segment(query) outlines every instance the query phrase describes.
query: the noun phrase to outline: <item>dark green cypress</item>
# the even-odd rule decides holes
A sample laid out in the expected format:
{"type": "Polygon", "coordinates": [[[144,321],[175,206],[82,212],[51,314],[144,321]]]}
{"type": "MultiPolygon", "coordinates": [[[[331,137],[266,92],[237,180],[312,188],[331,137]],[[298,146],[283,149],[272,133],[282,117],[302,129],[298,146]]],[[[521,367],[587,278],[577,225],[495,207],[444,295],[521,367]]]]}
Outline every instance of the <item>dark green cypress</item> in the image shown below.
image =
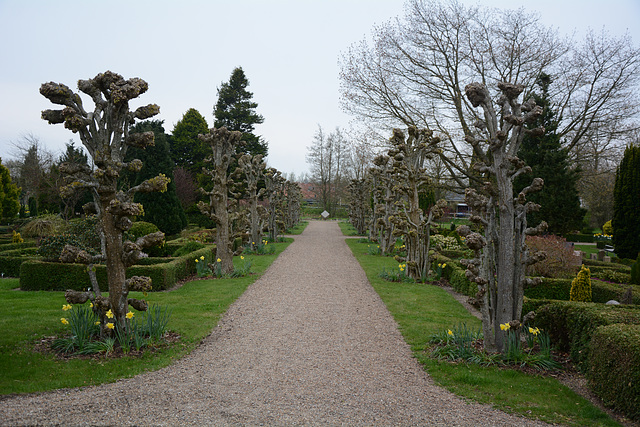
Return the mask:
{"type": "MultiPolygon", "coordinates": [[[[137,173],[123,174],[123,185],[135,186],[147,179],[152,178],[162,173],[171,179],[173,175],[173,163],[171,159],[167,136],[162,125],[163,121],[153,120],[138,123],[129,131],[132,133],[153,131],[155,136],[155,145],[142,150],[130,146],[127,155],[127,161],[137,158],[143,162],[143,168],[137,173]]],[[[171,180],[165,193],[156,192],[150,193],[136,193],[135,201],[143,204],[145,215],[140,219],[154,224],[167,235],[177,234],[187,226],[187,219],[177,196],[175,183],[171,180]]]]}
{"type": "Polygon", "coordinates": [[[543,114],[529,128],[545,127],[545,133],[540,136],[526,135],[517,156],[532,168],[532,174],[518,177],[514,184],[516,195],[523,189],[531,183],[532,178],[539,177],[544,180],[544,187],[542,191],[528,195],[527,199],[542,206],[538,212],[532,212],[527,215],[527,221],[529,225],[534,226],[544,220],[549,224],[548,231],[555,234],[561,235],[581,228],[585,210],[580,207],[580,200],[576,186],[578,177],[578,171],[571,168],[567,151],[562,148],[560,138],[557,134],[558,121],[551,107],[549,97],[550,76],[542,73],[537,82],[542,91],[541,95],[534,94],[535,103],[543,108],[543,114]]]}
{"type": "Polygon", "coordinates": [[[617,170],[614,191],[614,215],[612,220],[613,230],[613,243],[616,255],[621,258],[636,259],[640,250],[640,146],[632,146],[626,148],[621,162],[617,170]]]}

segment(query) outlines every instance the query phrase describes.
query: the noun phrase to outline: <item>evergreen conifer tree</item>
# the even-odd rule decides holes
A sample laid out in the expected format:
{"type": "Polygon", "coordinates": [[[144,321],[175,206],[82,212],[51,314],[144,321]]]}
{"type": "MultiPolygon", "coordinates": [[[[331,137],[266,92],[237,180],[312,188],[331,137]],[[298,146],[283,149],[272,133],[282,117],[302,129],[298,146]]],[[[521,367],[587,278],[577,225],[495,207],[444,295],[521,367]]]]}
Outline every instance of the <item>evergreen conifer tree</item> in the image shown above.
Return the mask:
{"type": "MultiPolygon", "coordinates": [[[[135,186],[150,178],[163,174],[168,177],[173,177],[173,164],[170,154],[168,139],[161,121],[151,120],[138,123],[130,129],[130,134],[153,131],[155,136],[155,145],[142,150],[131,146],[127,153],[127,160],[140,159],[143,163],[142,169],[136,173],[131,172],[123,173],[123,178],[127,180],[129,186],[135,186]]],[[[134,201],[140,203],[144,206],[144,216],[140,219],[154,224],[167,235],[176,234],[186,227],[187,219],[177,196],[175,184],[172,180],[167,186],[167,192],[139,193],[135,195],[134,201]]]]}
{"type": "Polygon", "coordinates": [[[214,128],[226,127],[230,131],[237,131],[242,132],[242,140],[246,142],[246,145],[237,147],[238,153],[267,156],[268,150],[267,143],[259,136],[253,135],[254,125],[263,123],[264,119],[262,115],[256,113],[257,103],[252,101],[253,93],[247,90],[249,83],[242,68],[238,67],[233,70],[229,82],[220,84],[221,86],[218,90],[218,100],[214,109],[214,128]]]}
{"type": "Polygon", "coordinates": [[[204,160],[210,153],[210,148],[203,143],[198,137],[199,134],[205,134],[209,132],[208,124],[203,116],[196,110],[191,108],[183,115],[182,119],[175,124],[170,142],[171,157],[176,167],[181,167],[195,175],[200,174],[204,165],[204,160]]]}
{"type": "Polygon", "coordinates": [[[20,209],[19,196],[20,190],[15,183],[12,182],[9,169],[2,164],[2,160],[0,158],[0,218],[13,219],[18,213],[20,209]]]}
{"type": "Polygon", "coordinates": [[[612,220],[613,232],[613,243],[616,255],[621,258],[636,259],[640,250],[640,146],[632,146],[626,148],[621,162],[617,170],[614,191],[614,215],[612,220]]]}
{"type": "MultiPolygon", "coordinates": [[[[585,212],[580,206],[580,201],[576,185],[578,177],[578,171],[570,168],[568,154],[566,150],[562,148],[560,138],[556,133],[558,122],[550,105],[549,90],[551,79],[550,75],[542,74],[539,78],[537,84],[541,87],[542,95],[534,95],[535,103],[543,109],[543,114],[535,121],[527,126],[530,130],[541,126],[545,127],[545,133],[539,136],[526,134],[518,154],[519,158],[532,168],[532,175],[544,179],[544,186],[542,191],[529,195],[527,199],[542,206],[538,212],[530,212],[527,216],[527,224],[537,224],[544,220],[548,225],[548,231],[559,235],[580,229],[585,212]]],[[[530,176],[520,176],[515,180],[514,187],[516,195],[530,183],[530,176]]]]}

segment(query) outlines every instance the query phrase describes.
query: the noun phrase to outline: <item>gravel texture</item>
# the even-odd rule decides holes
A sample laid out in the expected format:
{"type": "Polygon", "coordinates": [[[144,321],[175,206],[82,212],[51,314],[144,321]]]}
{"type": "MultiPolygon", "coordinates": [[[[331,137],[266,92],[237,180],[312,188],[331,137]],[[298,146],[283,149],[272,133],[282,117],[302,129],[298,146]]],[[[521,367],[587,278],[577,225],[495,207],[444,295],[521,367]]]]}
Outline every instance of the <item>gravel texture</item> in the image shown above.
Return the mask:
{"type": "Polygon", "coordinates": [[[232,306],[213,332],[192,354],[164,369],[106,385],[11,397],[0,401],[0,424],[5,425],[266,425],[480,425],[529,426],[542,424],[510,415],[487,406],[466,402],[434,384],[415,360],[387,309],[369,284],[363,271],[349,250],[336,222],[312,221],[307,228],[272,265],[232,306]]]}

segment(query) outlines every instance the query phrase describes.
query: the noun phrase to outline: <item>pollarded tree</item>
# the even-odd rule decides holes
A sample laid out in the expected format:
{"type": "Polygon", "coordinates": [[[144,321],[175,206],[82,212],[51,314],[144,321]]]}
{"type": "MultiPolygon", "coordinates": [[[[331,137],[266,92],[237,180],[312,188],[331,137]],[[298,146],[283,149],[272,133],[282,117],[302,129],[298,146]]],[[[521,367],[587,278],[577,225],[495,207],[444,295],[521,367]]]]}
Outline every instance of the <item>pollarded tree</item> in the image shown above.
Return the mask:
{"type": "Polygon", "coordinates": [[[368,228],[369,223],[371,219],[371,188],[367,179],[363,178],[358,179],[352,179],[348,187],[349,195],[349,217],[351,223],[359,235],[364,235],[368,228]]]}
{"type": "Polygon", "coordinates": [[[170,140],[170,147],[171,157],[174,162],[176,167],[180,167],[194,175],[200,173],[204,164],[204,160],[209,154],[210,148],[199,139],[198,135],[208,133],[209,128],[205,118],[195,109],[190,108],[175,125],[170,140]]]}
{"type": "Polygon", "coordinates": [[[271,241],[275,242],[280,232],[284,230],[285,225],[283,220],[284,212],[284,205],[286,181],[281,172],[274,168],[268,168],[264,171],[264,175],[266,190],[266,194],[268,198],[268,219],[267,226],[269,233],[269,237],[271,241]]]}
{"type": "Polygon", "coordinates": [[[623,158],[617,170],[614,191],[614,213],[612,224],[614,233],[613,242],[616,254],[621,258],[636,259],[640,250],[640,146],[628,146],[625,151],[623,158]]]}
{"type": "MultiPolygon", "coordinates": [[[[136,173],[129,172],[122,175],[129,181],[127,185],[133,186],[138,185],[144,181],[160,174],[172,177],[174,166],[169,153],[168,135],[166,135],[161,121],[155,120],[150,120],[138,123],[130,129],[130,134],[141,133],[150,131],[154,133],[154,145],[143,150],[133,147],[129,150],[126,160],[137,158],[143,161],[144,167],[136,173]]],[[[177,195],[175,182],[171,181],[167,187],[167,191],[160,193],[140,193],[135,196],[135,201],[141,203],[145,208],[143,220],[154,224],[164,233],[170,235],[177,234],[187,226],[187,220],[177,195]]]]}
{"type": "Polygon", "coordinates": [[[20,189],[12,182],[9,169],[2,164],[2,160],[0,158],[0,218],[13,219],[18,213],[20,209],[19,198],[20,189]]]}
{"type": "Polygon", "coordinates": [[[397,260],[406,262],[407,275],[415,279],[426,279],[430,266],[429,254],[431,229],[434,221],[444,213],[443,209],[446,205],[446,201],[440,200],[430,210],[427,215],[420,207],[420,189],[429,184],[430,180],[425,167],[426,161],[436,155],[437,146],[440,142],[440,138],[434,137],[432,132],[428,130],[419,130],[410,126],[407,139],[403,132],[396,128],[390,141],[391,147],[387,153],[392,162],[394,181],[393,190],[403,195],[402,206],[392,220],[398,230],[402,232],[406,248],[406,258],[397,260]]]}
{"type": "Polygon", "coordinates": [[[101,333],[107,333],[107,314],[110,310],[115,320],[109,320],[125,330],[127,326],[126,317],[129,305],[138,310],[147,310],[147,304],[144,300],[130,299],[128,295],[130,290],[145,291],[151,289],[151,278],[137,276],[127,279],[125,270],[143,256],[142,249],[163,242],[164,234],[160,232],[144,236],[133,242],[129,241],[123,242],[123,233],[132,226],[131,216],[140,216],[143,212],[142,205],[132,200],[136,192],[166,191],[169,179],[161,175],[147,180],[125,192],[117,189],[117,180],[123,170],[140,171],[143,163],[137,159],[125,163],[126,150],[131,146],[141,148],[153,145],[154,139],[153,131],[129,135],[129,125],[137,119],[143,120],[158,114],[159,106],[152,104],[130,111],[129,102],[147,91],[149,85],[140,78],[126,79],[108,70],[91,79],[78,81],[78,89],[92,98],[95,107],[93,112],[86,111],[79,95],[63,84],[49,82],[41,86],[40,93],[53,103],[64,106],[63,110],[46,110],[42,112],[42,118],[52,124],[64,123],[65,127],[78,134],[94,163],[94,169],[75,163],[63,163],[60,168],[62,173],[69,175],[70,183],[60,190],[63,196],[81,188],[92,190],[94,202],[86,209],[97,213],[102,250],[100,254],[93,256],[86,252],[70,246],[66,246],[60,259],[64,262],[74,262],[87,264],[94,293],[67,291],[65,297],[69,303],[82,303],[92,299],[94,310],[101,320],[101,333]],[[92,265],[103,260],[106,264],[109,297],[102,296],[92,265]]]}
{"type": "Polygon", "coordinates": [[[206,160],[210,164],[210,168],[204,168],[203,172],[212,179],[213,189],[208,191],[201,187],[201,192],[209,196],[209,203],[199,202],[198,206],[201,212],[211,218],[216,223],[216,257],[220,260],[222,274],[231,274],[234,269],[233,264],[232,237],[230,233],[231,222],[229,212],[230,207],[228,194],[233,185],[233,180],[229,172],[229,168],[234,158],[238,146],[242,144],[242,133],[238,131],[231,131],[224,127],[218,129],[213,127],[207,134],[199,135],[199,139],[211,147],[212,153],[206,160]]]}
{"type": "Polygon", "coordinates": [[[543,179],[536,178],[514,198],[513,182],[519,175],[532,171],[516,156],[525,134],[542,134],[544,129],[526,129],[525,125],[536,121],[543,111],[532,99],[522,104],[517,101],[523,90],[523,86],[501,82],[498,86],[502,94],[495,110],[490,92],[481,83],[472,83],[466,87],[466,98],[475,107],[481,107],[485,119],[476,122],[476,135],[467,135],[466,140],[472,147],[478,159],[475,168],[484,177],[484,185],[478,189],[466,188],[466,201],[474,213],[470,220],[483,228],[483,236],[475,232],[471,233],[467,226],[459,227],[459,234],[466,237],[467,246],[475,251],[475,259],[466,260],[468,278],[477,284],[479,290],[477,298],[481,306],[485,349],[503,351],[506,334],[499,326],[508,323],[515,327],[521,321],[526,265],[534,263],[542,255],[528,253],[524,237],[537,234],[547,227],[543,221],[537,228],[527,228],[527,213],[540,209],[538,204],[527,202],[526,195],[542,189],[543,179]]]}
{"type": "Polygon", "coordinates": [[[374,166],[370,170],[369,176],[372,188],[373,210],[370,226],[369,238],[373,241],[377,241],[382,256],[392,252],[394,247],[398,231],[396,228],[396,222],[392,220],[398,211],[398,202],[400,198],[399,194],[394,188],[394,176],[391,157],[382,153],[381,155],[375,157],[373,161],[374,166]]]}
{"type": "Polygon", "coordinates": [[[267,143],[253,133],[254,129],[254,125],[264,123],[264,117],[255,111],[258,104],[252,100],[254,94],[246,89],[250,83],[241,67],[237,67],[232,72],[229,82],[220,84],[221,86],[218,90],[218,100],[214,109],[214,127],[217,128],[225,127],[231,131],[237,131],[242,132],[242,139],[247,145],[236,147],[244,153],[266,157],[268,153],[268,148],[267,143]]]}
{"type": "Polygon", "coordinates": [[[266,214],[264,207],[258,205],[258,200],[265,192],[266,188],[259,188],[260,181],[264,179],[264,172],[266,165],[261,155],[252,156],[249,154],[245,154],[238,159],[238,172],[244,177],[244,181],[246,185],[246,193],[249,199],[249,218],[250,228],[249,232],[250,236],[251,248],[254,249],[255,244],[262,241],[262,231],[264,227],[264,218],[266,214]]]}

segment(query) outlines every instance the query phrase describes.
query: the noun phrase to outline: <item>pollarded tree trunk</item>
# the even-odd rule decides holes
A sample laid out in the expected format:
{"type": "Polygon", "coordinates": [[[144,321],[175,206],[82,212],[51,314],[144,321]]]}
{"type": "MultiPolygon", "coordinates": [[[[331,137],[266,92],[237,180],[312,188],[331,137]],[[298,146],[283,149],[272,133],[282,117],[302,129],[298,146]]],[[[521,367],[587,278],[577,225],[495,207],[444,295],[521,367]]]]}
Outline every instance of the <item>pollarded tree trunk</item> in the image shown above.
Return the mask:
{"type": "Polygon", "coordinates": [[[238,172],[244,176],[247,187],[247,193],[249,200],[249,213],[250,231],[249,229],[251,248],[254,249],[256,242],[260,243],[262,239],[263,221],[261,213],[259,210],[258,200],[265,192],[264,188],[258,189],[258,182],[265,177],[263,175],[266,165],[261,155],[252,156],[246,153],[237,160],[239,165],[238,172]]]}
{"type": "Polygon", "coordinates": [[[535,228],[527,228],[526,213],[539,209],[539,205],[526,201],[526,194],[541,190],[543,182],[538,177],[514,199],[513,182],[516,177],[532,170],[516,157],[525,132],[540,133],[545,129],[525,130],[524,125],[533,121],[543,112],[532,99],[521,105],[517,100],[523,89],[521,85],[502,83],[498,85],[503,95],[499,98],[500,116],[495,111],[488,91],[484,85],[475,83],[467,86],[466,95],[473,107],[482,107],[485,119],[476,124],[480,137],[468,135],[466,139],[474,149],[474,153],[480,160],[475,166],[476,170],[484,175],[486,180],[483,188],[478,191],[468,188],[466,194],[467,203],[472,209],[473,215],[470,219],[484,228],[484,236],[472,232],[465,226],[460,233],[466,236],[467,245],[475,251],[476,258],[467,261],[468,277],[478,285],[479,291],[476,297],[480,303],[483,320],[484,341],[486,350],[503,351],[506,334],[499,326],[508,323],[514,328],[520,325],[524,289],[526,264],[538,261],[540,254],[528,255],[525,244],[525,236],[539,233],[547,226],[544,222],[535,228]],[[488,147],[481,146],[484,141],[488,142],[488,147]]]}
{"type": "Polygon", "coordinates": [[[209,216],[216,223],[216,258],[220,260],[222,274],[230,274],[234,271],[233,262],[232,240],[230,233],[229,206],[228,194],[233,181],[229,172],[229,167],[235,155],[237,146],[241,145],[242,132],[236,131],[230,131],[225,127],[217,129],[212,128],[208,134],[198,136],[201,140],[211,146],[212,155],[204,161],[211,163],[211,169],[204,168],[203,172],[212,178],[213,187],[211,191],[200,190],[209,196],[209,205],[201,201],[198,205],[202,213],[209,216]]]}
{"type": "Polygon", "coordinates": [[[123,232],[129,229],[132,223],[130,217],[142,214],[142,205],[132,202],[136,192],[166,191],[169,179],[162,175],[149,179],[125,192],[117,190],[117,180],[122,170],[140,171],[142,163],[138,158],[125,164],[124,160],[128,146],[143,148],[154,144],[153,132],[129,135],[129,125],[134,123],[135,119],[147,119],[159,113],[159,107],[153,103],[130,112],[129,101],[146,92],[148,84],[139,78],[124,80],[120,75],[107,71],[91,79],[78,81],[78,89],[91,97],[95,105],[94,111],[89,113],[85,110],[79,95],[74,93],[65,85],[51,82],[41,85],[40,93],[54,103],[65,106],[63,110],[44,110],[41,117],[52,124],[64,123],[65,127],[77,133],[93,160],[95,167],[91,170],[87,165],[64,163],[60,166],[60,171],[67,176],[68,185],[60,189],[63,196],[72,194],[79,189],[88,189],[92,191],[94,202],[87,208],[97,213],[100,226],[102,254],[94,256],[71,246],[65,247],[60,258],[62,262],[74,262],[87,264],[94,293],[69,291],[64,295],[69,303],[83,303],[89,300],[94,301],[94,310],[101,320],[101,333],[108,332],[105,325],[114,321],[107,318],[106,314],[110,309],[116,324],[124,330],[127,326],[125,319],[129,305],[139,310],[146,310],[147,302],[127,298],[130,290],[147,291],[151,289],[151,280],[147,277],[126,278],[126,268],[143,256],[142,249],[163,241],[164,233],[153,233],[133,242],[122,242],[123,232]],[[102,296],[92,265],[106,261],[109,290],[109,299],[102,296]]]}

